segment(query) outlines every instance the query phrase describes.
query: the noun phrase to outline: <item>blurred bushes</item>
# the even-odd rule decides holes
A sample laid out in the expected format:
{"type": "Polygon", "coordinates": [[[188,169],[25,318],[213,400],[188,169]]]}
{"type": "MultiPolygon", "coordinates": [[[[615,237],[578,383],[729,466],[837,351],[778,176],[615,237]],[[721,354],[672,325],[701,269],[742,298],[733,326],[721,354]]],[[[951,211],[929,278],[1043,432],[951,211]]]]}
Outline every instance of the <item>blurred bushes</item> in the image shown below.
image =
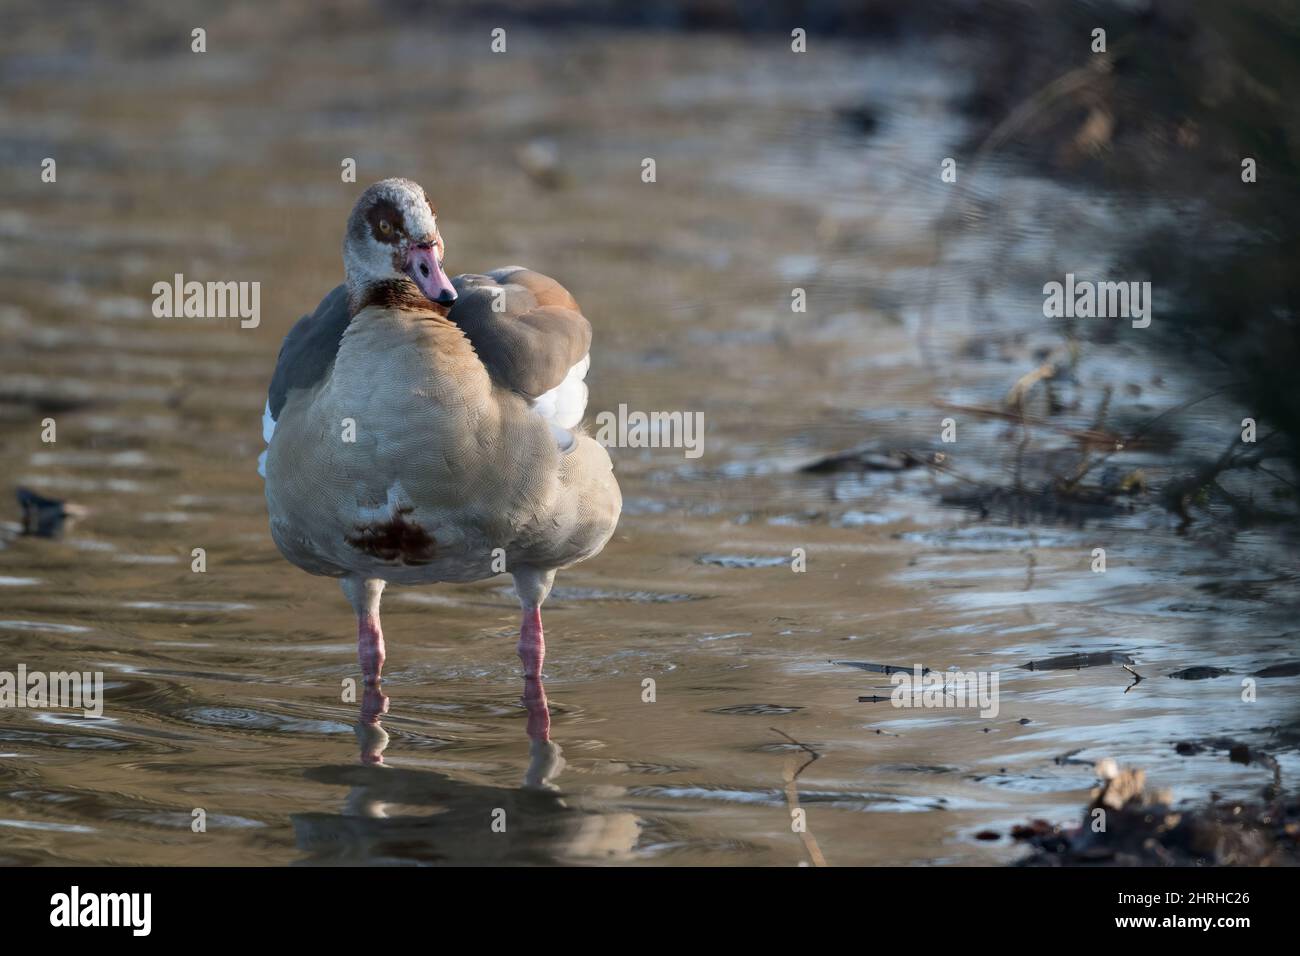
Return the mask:
{"type": "Polygon", "coordinates": [[[982,36],[994,67],[980,74],[965,107],[981,128],[971,149],[999,138],[998,151],[1015,151],[1029,164],[1059,177],[1074,178],[1135,200],[1158,199],[1183,212],[1169,225],[1130,235],[1123,255],[1135,271],[1148,275],[1167,304],[1152,327],[1152,345],[1176,347],[1209,388],[1228,386],[1259,421],[1261,436],[1276,427],[1287,437],[1293,461],[1300,446],[1300,318],[1300,248],[1300,3],[1290,0],[1198,0],[1152,3],[1062,3],[995,3],[982,36]],[[1091,52],[1091,31],[1097,26],[1107,30],[1107,54],[1091,52]],[[1255,159],[1257,182],[1242,182],[1242,160],[1255,159]],[[1020,110],[1021,120],[1010,130],[1005,123],[1020,110]]]}

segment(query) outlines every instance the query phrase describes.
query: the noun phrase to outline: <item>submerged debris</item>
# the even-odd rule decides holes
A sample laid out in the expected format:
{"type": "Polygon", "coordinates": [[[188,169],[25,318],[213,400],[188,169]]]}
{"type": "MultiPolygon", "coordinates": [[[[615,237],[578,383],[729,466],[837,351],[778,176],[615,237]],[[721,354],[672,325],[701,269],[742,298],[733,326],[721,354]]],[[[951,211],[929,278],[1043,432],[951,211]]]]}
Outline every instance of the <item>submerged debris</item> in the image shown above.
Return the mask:
{"type": "Polygon", "coordinates": [[[943,504],[978,512],[983,519],[993,517],[1016,524],[1040,522],[1080,527],[1089,521],[1111,518],[1134,510],[1131,502],[1121,500],[1107,491],[1082,487],[1068,489],[1049,483],[1037,489],[1004,487],[980,484],[940,495],[943,504]]]}
{"type": "Polygon", "coordinates": [[[86,510],[83,506],[61,500],[46,498],[27,488],[19,486],[16,490],[17,501],[22,512],[22,533],[26,535],[51,538],[56,537],[63,531],[65,522],[86,515],[86,510]]]}
{"type": "Polygon", "coordinates": [[[741,704],[709,709],[709,713],[729,715],[764,716],[781,716],[791,714],[804,709],[802,705],[750,704],[741,704]]]}
{"type": "Polygon", "coordinates": [[[1252,673],[1250,676],[1261,678],[1271,678],[1296,676],[1300,675],[1300,662],[1289,662],[1284,664],[1272,665],[1252,673]]]}
{"type": "Polygon", "coordinates": [[[1281,766],[1272,755],[1232,738],[1222,737],[1214,737],[1191,741],[1178,742],[1175,746],[1175,751],[1182,756],[1192,756],[1208,751],[1226,752],[1231,762],[1246,765],[1257,764],[1272,771],[1273,777],[1271,796],[1281,792],[1281,766]]]}
{"type": "Polygon", "coordinates": [[[801,467],[800,471],[807,473],[861,472],[870,471],[897,472],[936,463],[935,453],[902,449],[882,449],[864,446],[825,456],[801,467]]]}
{"type": "Polygon", "coordinates": [[[1116,664],[1125,665],[1133,665],[1137,662],[1128,655],[1121,652],[1113,651],[1109,652],[1075,653],[1029,662],[1022,667],[1031,670],[1071,670],[1116,664]]]}
{"type": "MultiPolygon", "coordinates": [[[[847,666],[874,673],[889,675],[899,673],[914,674],[918,666],[922,676],[931,673],[931,669],[922,665],[908,666],[877,664],[868,662],[844,660],[828,660],[829,664],[847,666]]],[[[871,703],[890,701],[892,697],[888,695],[873,695],[858,696],[856,701],[871,703]]]]}
{"type": "Polygon", "coordinates": [[[1058,766],[1071,765],[1092,765],[1092,761],[1085,759],[1076,758],[1076,754],[1082,753],[1084,748],[1075,748],[1053,758],[1053,762],[1058,766]]]}
{"type": "Polygon", "coordinates": [[[836,117],[856,132],[868,136],[877,132],[881,121],[881,109],[871,104],[859,104],[861,105],[842,106],[835,110],[836,117]]]}
{"type": "Polygon", "coordinates": [[[1231,670],[1210,666],[1194,666],[1168,674],[1169,678],[1184,680],[1200,680],[1211,679],[1231,674],[1231,670]]]}
{"type": "Polygon", "coordinates": [[[696,562],[701,564],[733,569],[772,567],[789,564],[790,559],[784,556],[728,555],[724,554],[705,554],[697,557],[696,562]]]}
{"type": "MultiPolygon", "coordinates": [[[[915,672],[915,666],[904,666],[877,664],[867,662],[843,660],[831,660],[827,662],[834,665],[848,666],[871,672],[888,675],[901,672],[910,674],[915,672]]],[[[931,672],[930,668],[922,666],[921,670],[922,676],[931,672]]]]}

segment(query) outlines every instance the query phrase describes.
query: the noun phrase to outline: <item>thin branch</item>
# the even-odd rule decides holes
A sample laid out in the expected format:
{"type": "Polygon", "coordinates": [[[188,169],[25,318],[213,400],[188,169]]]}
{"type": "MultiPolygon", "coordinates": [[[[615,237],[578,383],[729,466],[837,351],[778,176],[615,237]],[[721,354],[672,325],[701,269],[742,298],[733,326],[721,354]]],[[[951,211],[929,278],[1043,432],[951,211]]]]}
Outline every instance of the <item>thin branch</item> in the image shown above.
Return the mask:
{"type": "Polygon", "coordinates": [[[1124,693],[1126,694],[1134,687],[1145,679],[1129,665],[1122,665],[1124,670],[1128,671],[1134,678],[1133,682],[1127,687],[1125,689],[1124,693]]]}
{"type": "MultiPolygon", "coordinates": [[[[797,784],[797,778],[808,766],[822,755],[811,747],[795,739],[781,730],[774,727],[770,729],[810,755],[809,759],[795,770],[795,759],[792,754],[787,760],[784,772],[785,785],[784,790],[788,809],[792,812],[799,807],[797,784]]],[[[828,865],[815,838],[809,829],[805,812],[804,819],[804,828],[799,834],[811,861],[814,866],[824,867],[828,865]]]]}

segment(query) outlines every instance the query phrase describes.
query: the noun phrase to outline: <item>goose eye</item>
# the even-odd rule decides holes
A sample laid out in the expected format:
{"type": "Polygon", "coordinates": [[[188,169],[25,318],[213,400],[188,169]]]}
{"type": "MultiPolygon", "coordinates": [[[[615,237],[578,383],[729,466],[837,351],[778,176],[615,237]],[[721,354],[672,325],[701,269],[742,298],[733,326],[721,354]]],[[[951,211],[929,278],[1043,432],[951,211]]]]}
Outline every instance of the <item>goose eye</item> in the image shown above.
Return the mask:
{"type": "Polygon", "coordinates": [[[379,228],[382,234],[386,236],[392,234],[392,226],[387,219],[381,219],[379,222],[379,228]]]}

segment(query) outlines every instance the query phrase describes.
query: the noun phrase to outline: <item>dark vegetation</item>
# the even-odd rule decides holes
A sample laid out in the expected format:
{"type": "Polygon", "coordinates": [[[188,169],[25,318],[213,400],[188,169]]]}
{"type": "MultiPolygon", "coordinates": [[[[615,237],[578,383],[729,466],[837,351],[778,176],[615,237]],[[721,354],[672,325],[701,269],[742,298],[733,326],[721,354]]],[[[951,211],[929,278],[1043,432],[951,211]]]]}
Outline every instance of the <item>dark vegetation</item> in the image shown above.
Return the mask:
{"type": "MultiPolygon", "coordinates": [[[[1300,448],[1300,392],[1293,378],[1300,359],[1300,247],[1300,5],[1290,0],[1245,0],[1229,4],[1195,0],[1188,2],[1153,2],[1138,10],[1109,3],[1037,3],[1031,16],[1020,3],[993,3],[989,22],[993,68],[983,72],[965,108],[982,121],[983,135],[973,148],[997,147],[1063,179],[1084,182],[1137,202],[1159,199],[1187,211],[1174,224],[1132,234],[1122,257],[1175,305],[1173,318],[1152,325],[1151,347],[1177,350],[1209,394],[1221,388],[1236,397],[1260,425],[1258,445],[1228,451],[1220,461],[1203,463],[1164,493],[1175,510],[1229,469],[1265,467],[1271,458],[1297,459],[1300,448]],[[1095,54],[1087,40],[1096,26],[1107,30],[1107,53],[1095,54]],[[1243,183],[1243,160],[1254,159],[1257,182],[1243,183]]],[[[1234,502],[1238,518],[1256,517],[1234,502]]]]}
{"type": "MultiPolygon", "coordinates": [[[[1127,398],[1140,388],[1118,379],[1101,394],[1083,394],[1074,373],[1082,350],[1116,336],[1115,325],[1067,323],[1063,346],[1039,357],[1010,388],[1003,403],[987,407],[949,406],[944,411],[1003,422],[1009,474],[1003,483],[965,477],[957,462],[927,461],[956,480],[944,493],[944,501],[1005,522],[1080,524],[1122,514],[1142,502],[1164,507],[1187,526],[1206,517],[1234,528],[1296,522],[1300,438],[1300,391],[1294,380],[1300,356],[1300,6],[1297,0],[1102,2],[994,0],[976,5],[955,1],[917,6],[887,3],[791,5],[790,14],[815,12],[849,35],[962,36],[971,61],[972,87],[959,104],[975,130],[963,150],[969,164],[995,158],[1031,176],[1077,184],[1116,202],[1115,229],[1116,269],[1125,280],[1150,280],[1159,318],[1133,338],[1154,353],[1173,355],[1204,398],[1231,397],[1258,426],[1255,442],[1243,442],[1236,421],[1218,421],[1224,444],[1214,455],[1184,450],[1188,405],[1137,416],[1127,398]],[[1125,452],[1158,453],[1165,466],[1159,483],[1125,462],[1125,452]],[[1094,51],[1093,30],[1105,29],[1105,51],[1094,51]],[[1148,219],[1138,211],[1155,207],[1174,213],[1148,219]],[[1242,181],[1245,160],[1253,160],[1254,182],[1242,181]]],[[[815,463],[810,470],[872,469],[882,450],[867,447],[815,463]]]]}
{"type": "MultiPolygon", "coordinates": [[[[1293,866],[1300,862],[1300,804],[1285,795],[1277,784],[1265,786],[1259,800],[1233,801],[1217,800],[1202,808],[1175,811],[1168,793],[1147,790],[1143,771],[1119,767],[1109,759],[1098,764],[1100,781],[1077,827],[1059,827],[1041,819],[1012,828],[1011,837],[1032,849],[1021,866],[1293,866]]],[[[1185,755],[1225,749],[1231,761],[1247,765],[1258,764],[1277,775],[1277,764],[1270,756],[1233,741],[1211,741],[1204,744],[1179,744],[1179,752],[1185,755]]]]}

